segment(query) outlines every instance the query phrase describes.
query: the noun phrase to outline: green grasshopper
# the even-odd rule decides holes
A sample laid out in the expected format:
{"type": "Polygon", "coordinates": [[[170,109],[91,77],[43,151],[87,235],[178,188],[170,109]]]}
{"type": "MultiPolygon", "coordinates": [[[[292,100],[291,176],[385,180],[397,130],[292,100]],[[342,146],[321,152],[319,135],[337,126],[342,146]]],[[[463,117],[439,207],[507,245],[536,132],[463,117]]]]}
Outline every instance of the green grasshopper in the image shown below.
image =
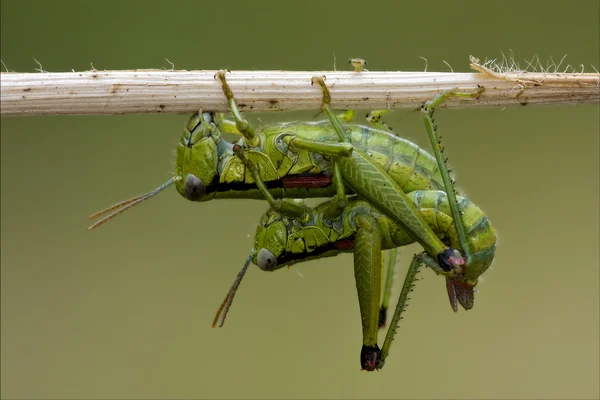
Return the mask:
{"type": "MultiPolygon", "coordinates": [[[[437,274],[449,275],[434,259],[423,253],[415,256],[407,275],[403,290],[381,351],[377,344],[377,334],[380,323],[381,250],[398,248],[415,242],[414,237],[392,219],[381,213],[371,204],[358,197],[352,197],[343,210],[340,218],[332,220],[326,215],[332,201],[324,202],[314,208],[305,207],[308,219],[291,218],[271,208],[261,219],[255,235],[253,250],[217,313],[213,325],[222,326],[236,291],[251,261],[264,271],[272,271],[305,261],[332,256],[353,251],[356,282],[362,319],[363,345],[361,352],[361,367],[369,371],[382,368],[389,351],[406,298],[406,288],[410,288],[419,265],[423,263],[432,268],[437,274]]],[[[458,197],[458,207],[471,251],[471,269],[479,273],[486,270],[493,261],[496,244],[496,235],[487,218],[480,209],[465,197],[458,197]]],[[[462,250],[456,227],[460,222],[453,219],[449,198],[444,191],[412,191],[408,196],[420,215],[441,239],[452,246],[462,250]]],[[[384,299],[388,297],[391,286],[387,285],[384,299]]],[[[388,266],[388,281],[392,271],[388,266]]],[[[456,308],[456,298],[452,307],[456,308]]]]}
{"type": "MultiPolygon", "coordinates": [[[[289,216],[300,217],[305,212],[303,208],[279,198],[334,197],[327,215],[332,218],[338,216],[346,203],[345,186],[372,203],[407,229],[444,268],[459,270],[464,261],[459,253],[446,247],[419,216],[404,193],[420,189],[438,189],[444,187],[444,168],[439,169],[435,159],[412,143],[381,130],[357,125],[341,125],[329,109],[330,96],[322,78],[314,78],[323,90],[323,109],[330,120],[318,123],[295,122],[264,127],[256,132],[240,115],[232,92],[225,79],[225,71],[219,71],[216,76],[221,82],[235,122],[224,120],[220,114],[196,113],[189,121],[177,150],[176,172],[174,177],[153,191],[117,204],[91,216],[92,218],[110,211],[116,211],[89,227],[92,229],[136,204],[152,196],[174,183],[179,193],[192,201],[204,201],[216,198],[264,198],[275,209],[289,216]],[[237,133],[244,136],[235,145],[222,139],[221,132],[237,133]]],[[[458,299],[465,309],[472,307],[472,293],[458,299]]],[[[431,102],[431,110],[438,103],[431,102]]]]}

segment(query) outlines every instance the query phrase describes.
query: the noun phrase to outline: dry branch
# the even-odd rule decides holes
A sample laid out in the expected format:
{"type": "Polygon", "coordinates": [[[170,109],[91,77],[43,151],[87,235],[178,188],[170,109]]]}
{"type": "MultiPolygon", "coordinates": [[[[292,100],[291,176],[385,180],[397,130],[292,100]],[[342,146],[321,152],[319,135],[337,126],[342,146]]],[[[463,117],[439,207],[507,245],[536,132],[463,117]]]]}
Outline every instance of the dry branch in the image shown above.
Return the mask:
{"type": "MultiPolygon", "coordinates": [[[[600,99],[600,73],[542,73],[513,71],[496,72],[472,57],[471,66],[479,73],[338,71],[305,72],[283,71],[232,71],[227,78],[235,94],[241,111],[317,110],[321,105],[321,88],[311,86],[311,77],[324,74],[332,95],[332,108],[337,109],[357,109],[416,108],[441,90],[456,87],[467,91],[483,85],[485,91],[478,100],[452,99],[445,106],[452,107],[507,106],[515,105],[599,103],[600,99]]],[[[108,71],[92,71],[82,72],[1,73],[1,116],[32,115],[120,114],[149,113],[189,113],[199,110],[227,111],[228,107],[219,82],[214,79],[214,71],[180,71],[158,70],[108,71]]]]}

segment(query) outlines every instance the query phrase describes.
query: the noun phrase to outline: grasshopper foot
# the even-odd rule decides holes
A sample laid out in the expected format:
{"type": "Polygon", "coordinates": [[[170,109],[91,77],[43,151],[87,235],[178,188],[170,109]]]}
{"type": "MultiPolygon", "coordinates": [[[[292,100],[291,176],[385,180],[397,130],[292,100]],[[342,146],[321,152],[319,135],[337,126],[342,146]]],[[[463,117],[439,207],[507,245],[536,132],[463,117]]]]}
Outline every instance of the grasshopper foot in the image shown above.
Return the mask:
{"type": "Polygon", "coordinates": [[[449,272],[455,269],[459,269],[454,272],[459,272],[462,270],[461,266],[465,264],[465,261],[458,251],[456,249],[448,248],[441,253],[437,255],[438,262],[440,266],[444,271],[449,272]]]}
{"type": "Polygon", "coordinates": [[[219,81],[224,82],[226,73],[230,73],[232,71],[228,70],[220,70],[216,72],[214,76],[214,79],[218,79],[219,81]]]}
{"type": "Polygon", "coordinates": [[[362,345],[360,360],[361,364],[361,370],[372,371],[379,368],[382,364],[380,361],[381,351],[377,345],[371,346],[362,345]]]}

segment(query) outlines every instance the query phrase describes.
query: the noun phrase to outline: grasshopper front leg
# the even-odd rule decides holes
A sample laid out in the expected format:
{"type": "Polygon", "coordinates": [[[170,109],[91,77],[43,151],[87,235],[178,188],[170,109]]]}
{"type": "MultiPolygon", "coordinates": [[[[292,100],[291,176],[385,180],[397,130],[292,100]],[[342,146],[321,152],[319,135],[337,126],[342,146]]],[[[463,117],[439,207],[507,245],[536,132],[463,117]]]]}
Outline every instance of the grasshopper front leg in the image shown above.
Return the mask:
{"type": "Polygon", "coordinates": [[[283,200],[275,199],[268,190],[262,179],[258,170],[254,164],[245,156],[245,151],[243,147],[239,145],[234,145],[233,150],[236,156],[241,160],[252,176],[258,189],[264,198],[274,210],[276,210],[289,217],[302,219],[306,217],[306,209],[302,206],[283,200]]]}
{"type": "Polygon", "coordinates": [[[217,79],[221,82],[223,91],[228,102],[230,110],[236,123],[236,128],[245,138],[249,147],[257,147],[259,144],[259,139],[253,128],[241,115],[238,109],[236,100],[230,87],[226,80],[225,76],[228,71],[220,70],[215,75],[215,79],[217,79]]]}
{"type": "MultiPolygon", "coordinates": [[[[241,115],[237,107],[237,103],[230,87],[226,80],[226,73],[229,71],[221,70],[215,74],[215,78],[220,80],[224,94],[228,102],[230,110],[235,121],[235,129],[244,136],[246,142],[249,147],[256,147],[260,145],[260,140],[252,127],[241,115]]],[[[353,147],[348,143],[325,143],[292,136],[287,137],[287,144],[293,148],[305,149],[335,159],[341,157],[350,157],[353,147]]],[[[345,191],[339,168],[334,161],[333,164],[333,175],[332,179],[335,189],[335,195],[332,203],[327,212],[327,216],[332,219],[336,219],[341,213],[347,203],[345,191]]],[[[283,212],[289,216],[293,216],[300,210],[289,205],[292,203],[275,200],[266,188],[258,174],[252,173],[252,168],[249,168],[263,197],[267,200],[272,207],[283,212]]],[[[226,132],[233,132],[234,130],[230,122],[217,118],[217,125],[226,132]]],[[[348,121],[352,119],[354,115],[354,111],[348,111],[341,116],[348,121]]],[[[249,163],[248,159],[243,159],[244,164],[248,167],[249,163]]]]}

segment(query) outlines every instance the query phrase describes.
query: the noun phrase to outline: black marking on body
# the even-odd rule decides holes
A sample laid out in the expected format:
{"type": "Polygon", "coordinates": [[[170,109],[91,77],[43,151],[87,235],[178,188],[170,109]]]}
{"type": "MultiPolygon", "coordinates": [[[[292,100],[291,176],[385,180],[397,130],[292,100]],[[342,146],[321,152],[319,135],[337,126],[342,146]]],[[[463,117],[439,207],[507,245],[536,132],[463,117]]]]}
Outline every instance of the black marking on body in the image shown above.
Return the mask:
{"type": "MultiPolygon", "coordinates": [[[[306,178],[306,186],[298,185],[294,185],[290,186],[286,185],[286,178],[277,180],[263,181],[267,189],[305,188],[315,188],[328,187],[331,183],[331,178],[327,177],[323,178],[323,175],[311,175],[315,178],[312,181],[310,173],[305,175],[297,175],[291,177],[300,177],[300,181],[306,178]],[[329,179],[329,184],[324,184],[325,179],[329,179]],[[313,184],[319,181],[318,185],[313,184]]],[[[211,184],[206,187],[206,194],[215,193],[219,193],[231,191],[239,191],[256,190],[257,188],[256,183],[235,182],[229,182],[225,183],[219,182],[219,176],[216,176],[211,184]]]]}
{"type": "Polygon", "coordinates": [[[277,265],[285,265],[289,263],[299,263],[304,261],[318,258],[322,255],[333,250],[336,251],[344,251],[346,250],[341,250],[336,247],[336,242],[328,242],[327,244],[317,247],[310,253],[295,253],[285,252],[280,255],[277,259],[277,265]]]}

